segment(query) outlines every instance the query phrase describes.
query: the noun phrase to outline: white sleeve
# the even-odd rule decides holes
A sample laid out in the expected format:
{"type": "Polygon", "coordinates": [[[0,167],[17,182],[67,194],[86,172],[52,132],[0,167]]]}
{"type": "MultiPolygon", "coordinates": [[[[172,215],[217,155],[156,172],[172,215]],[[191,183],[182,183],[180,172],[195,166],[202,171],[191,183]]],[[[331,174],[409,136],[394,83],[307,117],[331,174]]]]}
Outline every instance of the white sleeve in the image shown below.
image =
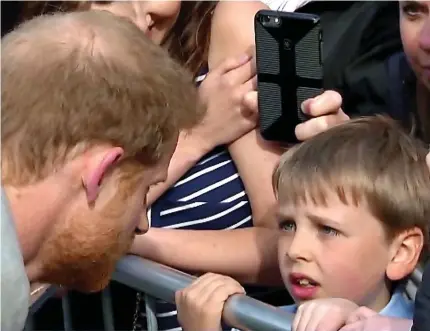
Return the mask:
{"type": "Polygon", "coordinates": [[[293,12],[302,7],[308,3],[312,1],[313,0],[260,0],[265,4],[272,10],[282,11],[287,12],[293,12]]]}

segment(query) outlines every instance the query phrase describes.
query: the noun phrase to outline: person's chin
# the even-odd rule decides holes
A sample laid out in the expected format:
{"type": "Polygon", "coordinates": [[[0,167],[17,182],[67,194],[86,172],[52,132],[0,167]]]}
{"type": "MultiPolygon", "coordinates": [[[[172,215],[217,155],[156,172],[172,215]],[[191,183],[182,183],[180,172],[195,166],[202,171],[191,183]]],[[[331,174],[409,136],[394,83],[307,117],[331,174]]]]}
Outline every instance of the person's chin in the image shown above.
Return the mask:
{"type": "Polygon", "coordinates": [[[113,270],[115,268],[106,268],[104,272],[101,272],[101,270],[93,271],[94,272],[89,271],[82,276],[73,283],[68,286],[68,287],[80,292],[89,293],[98,292],[102,290],[109,284],[113,270]],[[88,275],[85,277],[85,274],[88,275]]]}
{"type": "Polygon", "coordinates": [[[92,293],[101,291],[105,288],[106,288],[110,281],[110,277],[104,277],[104,278],[96,280],[92,282],[85,283],[83,284],[79,284],[78,288],[75,289],[79,291],[79,292],[88,293],[92,293]]]}

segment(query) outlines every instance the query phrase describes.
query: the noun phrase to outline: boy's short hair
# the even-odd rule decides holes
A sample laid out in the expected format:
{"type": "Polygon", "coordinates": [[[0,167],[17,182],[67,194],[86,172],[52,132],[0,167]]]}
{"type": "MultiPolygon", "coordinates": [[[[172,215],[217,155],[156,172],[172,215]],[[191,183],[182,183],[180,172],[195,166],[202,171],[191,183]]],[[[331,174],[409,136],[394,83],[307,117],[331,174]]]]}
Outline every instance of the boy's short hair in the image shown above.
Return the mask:
{"type": "MultiPolygon", "coordinates": [[[[425,160],[427,151],[423,144],[407,134],[403,130],[395,121],[387,117],[379,115],[377,116],[360,118],[344,123],[324,132],[305,142],[293,147],[283,155],[273,177],[273,184],[277,197],[283,202],[297,203],[311,201],[316,204],[326,205],[326,194],[333,191],[342,203],[358,205],[363,201],[369,207],[370,211],[382,224],[389,239],[400,232],[415,227],[421,228],[424,234],[425,252],[428,243],[430,214],[430,173],[425,160]]],[[[421,256],[425,258],[427,252],[421,256]]]]}
{"type": "Polygon", "coordinates": [[[102,11],[86,11],[39,16],[23,24],[3,38],[1,63],[2,157],[3,179],[10,183],[23,184],[42,179],[69,159],[92,145],[105,144],[122,147],[126,158],[143,165],[154,165],[170,149],[180,130],[190,128],[200,120],[203,113],[198,106],[197,95],[191,76],[168,56],[167,52],[151,42],[136,25],[124,18],[102,11]]]}

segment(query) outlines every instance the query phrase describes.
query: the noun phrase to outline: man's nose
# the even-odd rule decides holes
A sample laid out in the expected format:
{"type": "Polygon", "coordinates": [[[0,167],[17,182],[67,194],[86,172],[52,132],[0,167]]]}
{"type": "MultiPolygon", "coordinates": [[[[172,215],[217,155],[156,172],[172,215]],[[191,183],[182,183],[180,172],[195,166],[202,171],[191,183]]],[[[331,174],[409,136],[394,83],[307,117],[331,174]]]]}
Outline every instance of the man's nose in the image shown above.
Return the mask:
{"type": "Polygon", "coordinates": [[[428,18],[423,26],[419,36],[419,47],[423,50],[428,53],[430,53],[430,18],[428,18]]]}
{"type": "Polygon", "coordinates": [[[312,255],[311,248],[311,244],[315,238],[311,238],[311,236],[303,231],[297,231],[296,231],[289,247],[287,254],[289,258],[293,261],[299,261],[297,260],[307,261],[311,260],[312,255]]]}
{"type": "Polygon", "coordinates": [[[149,231],[150,225],[151,213],[151,209],[146,210],[142,213],[139,224],[137,226],[135,230],[136,235],[142,235],[149,231]]]}

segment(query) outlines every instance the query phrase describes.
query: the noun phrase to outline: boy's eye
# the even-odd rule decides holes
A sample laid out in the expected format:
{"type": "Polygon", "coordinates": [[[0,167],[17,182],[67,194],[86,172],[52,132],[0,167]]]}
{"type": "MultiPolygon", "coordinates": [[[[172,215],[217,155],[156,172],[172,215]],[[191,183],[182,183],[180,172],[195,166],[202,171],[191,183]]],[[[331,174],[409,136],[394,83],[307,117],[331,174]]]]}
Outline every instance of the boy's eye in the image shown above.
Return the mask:
{"type": "Polygon", "coordinates": [[[279,226],[280,230],[285,231],[290,231],[288,232],[295,231],[296,227],[295,222],[293,221],[283,221],[279,223],[279,226]]]}
{"type": "Polygon", "coordinates": [[[322,225],[321,225],[320,229],[323,234],[331,236],[338,236],[340,234],[339,231],[328,226],[322,225]]]}

